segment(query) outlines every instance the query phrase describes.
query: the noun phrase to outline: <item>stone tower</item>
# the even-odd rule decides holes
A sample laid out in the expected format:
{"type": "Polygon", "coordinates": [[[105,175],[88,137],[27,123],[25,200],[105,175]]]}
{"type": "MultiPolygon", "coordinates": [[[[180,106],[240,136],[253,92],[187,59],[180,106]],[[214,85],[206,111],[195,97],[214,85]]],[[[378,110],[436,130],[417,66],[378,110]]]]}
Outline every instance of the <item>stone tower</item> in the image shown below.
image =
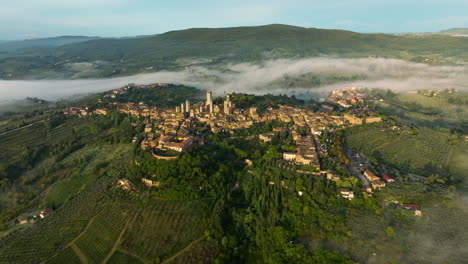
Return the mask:
{"type": "Polygon", "coordinates": [[[185,102],[185,111],[188,112],[190,111],[190,102],[191,101],[187,100],[185,102]]]}
{"type": "Polygon", "coordinates": [[[212,107],[213,103],[212,98],[212,93],[209,89],[207,92],[206,106],[210,108],[210,112],[212,112],[212,107]]]}

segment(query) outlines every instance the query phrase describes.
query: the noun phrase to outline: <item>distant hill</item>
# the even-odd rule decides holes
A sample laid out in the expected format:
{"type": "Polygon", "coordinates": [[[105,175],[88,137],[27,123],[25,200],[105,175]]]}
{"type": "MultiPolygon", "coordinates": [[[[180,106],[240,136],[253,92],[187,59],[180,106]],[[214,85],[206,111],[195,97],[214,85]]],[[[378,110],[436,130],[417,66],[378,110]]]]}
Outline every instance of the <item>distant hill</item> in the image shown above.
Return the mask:
{"type": "Polygon", "coordinates": [[[440,34],[415,36],[411,35],[364,34],[340,30],[331,30],[274,24],[264,26],[220,28],[194,28],[164,33],[147,37],[120,39],[98,39],[68,44],[17,56],[0,55],[0,77],[6,74],[12,78],[71,78],[77,71],[69,70],[68,64],[86,62],[98,62],[89,75],[82,75],[78,77],[104,77],[135,74],[141,72],[168,69],[176,69],[195,63],[209,65],[227,62],[259,61],[264,59],[285,58],[299,58],[321,56],[358,57],[376,57],[397,58],[419,62],[427,61],[434,58],[439,63],[444,63],[451,58],[468,59],[468,39],[452,37],[440,34]]]}
{"type": "Polygon", "coordinates": [[[81,42],[98,39],[98,37],[76,36],[58,36],[60,37],[43,38],[31,39],[11,41],[0,41],[0,52],[26,52],[31,51],[35,49],[42,48],[48,48],[55,47],[67,44],[81,42]]]}
{"type": "Polygon", "coordinates": [[[467,35],[468,37],[468,28],[451,28],[453,29],[449,29],[440,31],[440,33],[452,35],[467,35]]]}

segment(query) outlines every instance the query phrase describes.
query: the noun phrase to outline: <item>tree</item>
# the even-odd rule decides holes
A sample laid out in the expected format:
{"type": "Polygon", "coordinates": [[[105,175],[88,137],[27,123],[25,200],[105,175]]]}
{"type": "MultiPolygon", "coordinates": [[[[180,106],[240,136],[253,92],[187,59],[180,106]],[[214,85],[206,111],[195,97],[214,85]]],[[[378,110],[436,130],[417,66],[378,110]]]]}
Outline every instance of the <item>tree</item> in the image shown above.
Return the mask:
{"type": "Polygon", "coordinates": [[[0,164],[0,186],[4,185],[8,183],[7,172],[6,167],[2,164],[0,164]]]}
{"type": "Polygon", "coordinates": [[[275,226],[267,229],[265,233],[263,234],[262,245],[263,256],[265,263],[304,263],[306,255],[303,245],[297,244],[292,241],[292,234],[280,226],[275,226]]]}
{"type": "Polygon", "coordinates": [[[387,236],[392,238],[393,236],[394,238],[395,233],[394,228],[390,226],[389,225],[386,229],[386,232],[387,236]]]}

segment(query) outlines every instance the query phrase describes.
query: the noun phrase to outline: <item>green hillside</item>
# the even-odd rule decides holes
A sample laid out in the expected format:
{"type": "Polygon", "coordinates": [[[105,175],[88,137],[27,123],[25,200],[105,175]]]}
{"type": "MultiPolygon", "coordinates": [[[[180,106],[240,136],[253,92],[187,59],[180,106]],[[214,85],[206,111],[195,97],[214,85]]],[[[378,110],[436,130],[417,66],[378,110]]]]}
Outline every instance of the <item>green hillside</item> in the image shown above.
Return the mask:
{"type": "Polygon", "coordinates": [[[166,69],[174,69],[194,63],[208,65],[226,62],[234,62],[257,61],[268,58],[294,58],[311,57],[327,55],[345,57],[379,57],[398,58],[420,62],[427,58],[437,58],[438,63],[448,63],[451,58],[464,59],[468,58],[467,39],[441,35],[414,36],[408,35],[370,34],[362,34],[348,31],[307,28],[276,24],[263,26],[222,28],[196,28],[167,32],[163,34],[146,37],[126,39],[100,39],[78,43],[74,43],[44,50],[20,55],[0,54],[0,71],[2,78],[19,78],[70,77],[77,72],[69,68],[72,63],[87,62],[93,63],[93,72],[79,77],[104,77],[124,75],[166,69]]]}

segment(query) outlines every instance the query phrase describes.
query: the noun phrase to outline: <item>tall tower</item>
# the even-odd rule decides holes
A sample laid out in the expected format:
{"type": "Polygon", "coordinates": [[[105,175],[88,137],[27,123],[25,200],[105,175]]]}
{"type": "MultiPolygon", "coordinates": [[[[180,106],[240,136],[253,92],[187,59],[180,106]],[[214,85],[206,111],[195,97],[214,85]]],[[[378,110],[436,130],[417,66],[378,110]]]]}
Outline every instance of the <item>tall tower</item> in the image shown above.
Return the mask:
{"type": "Polygon", "coordinates": [[[190,102],[191,101],[187,100],[185,102],[185,108],[186,112],[190,112],[190,102]]]}
{"type": "Polygon", "coordinates": [[[227,116],[228,115],[231,113],[231,107],[230,96],[228,95],[226,95],[224,103],[224,112],[227,116]]]}
{"type": "Polygon", "coordinates": [[[207,92],[207,97],[206,104],[207,106],[212,105],[213,101],[212,103],[212,93],[209,89],[207,92]]]}
{"type": "Polygon", "coordinates": [[[185,104],[183,103],[181,103],[181,113],[185,113],[186,112],[185,109],[185,104]]]}

